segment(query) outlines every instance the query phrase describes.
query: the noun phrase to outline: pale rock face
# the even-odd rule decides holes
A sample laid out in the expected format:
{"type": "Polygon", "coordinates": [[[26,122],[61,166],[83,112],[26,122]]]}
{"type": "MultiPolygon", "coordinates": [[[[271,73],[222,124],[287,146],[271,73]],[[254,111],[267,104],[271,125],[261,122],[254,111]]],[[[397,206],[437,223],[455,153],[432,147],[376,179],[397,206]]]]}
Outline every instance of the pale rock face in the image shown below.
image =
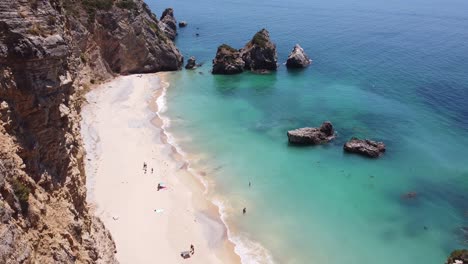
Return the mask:
{"type": "Polygon", "coordinates": [[[310,65],[311,64],[311,60],[310,59],[303,49],[299,44],[296,44],[295,46],[289,55],[286,64],[287,68],[304,68],[310,65]]]}
{"type": "Polygon", "coordinates": [[[346,152],[359,154],[365,156],[372,158],[376,158],[381,156],[386,150],[386,146],[383,142],[379,142],[366,139],[362,140],[357,138],[352,138],[352,139],[345,143],[344,147],[343,147],[346,152]]]}
{"type": "Polygon", "coordinates": [[[329,142],[330,141],[335,138],[335,133],[332,125],[329,121],[325,121],[319,128],[311,127],[306,127],[288,131],[287,134],[289,143],[293,144],[302,145],[315,145],[329,142]]]}

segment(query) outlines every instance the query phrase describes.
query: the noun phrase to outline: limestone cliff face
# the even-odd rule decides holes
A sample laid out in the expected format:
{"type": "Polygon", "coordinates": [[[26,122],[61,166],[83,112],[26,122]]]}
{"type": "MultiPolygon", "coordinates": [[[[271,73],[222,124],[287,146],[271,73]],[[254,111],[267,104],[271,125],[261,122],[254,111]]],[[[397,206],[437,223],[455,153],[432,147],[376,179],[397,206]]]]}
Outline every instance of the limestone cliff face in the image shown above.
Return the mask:
{"type": "Polygon", "coordinates": [[[110,235],[99,219],[93,216],[87,205],[83,161],[84,154],[79,133],[79,114],[83,95],[91,85],[119,74],[176,70],[182,66],[182,57],[176,47],[162,32],[155,17],[141,0],[53,0],[47,1],[31,0],[0,1],[0,263],[115,263],[115,246],[110,235]]]}

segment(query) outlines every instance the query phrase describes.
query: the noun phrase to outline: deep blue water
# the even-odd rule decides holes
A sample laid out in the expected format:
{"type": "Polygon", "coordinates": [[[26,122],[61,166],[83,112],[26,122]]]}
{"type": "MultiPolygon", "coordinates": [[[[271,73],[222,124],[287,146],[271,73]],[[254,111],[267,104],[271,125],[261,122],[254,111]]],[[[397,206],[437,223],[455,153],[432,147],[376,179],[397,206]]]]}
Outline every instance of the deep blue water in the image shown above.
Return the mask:
{"type": "Polygon", "coordinates": [[[194,2],[161,0],[150,0],[150,7],[159,15],[165,7],[174,7],[176,19],[189,21],[188,27],[179,30],[177,45],[186,58],[193,55],[205,65],[194,71],[181,71],[170,76],[171,87],[168,92],[168,115],[172,120],[170,132],[174,134],[183,150],[196,158],[191,161],[194,167],[207,172],[207,179],[214,182],[209,196],[223,202],[229,226],[246,263],[266,263],[266,252],[278,263],[442,263],[451,250],[467,246],[467,238],[460,229],[468,224],[468,15],[467,1],[316,1],[212,1],[202,0],[194,2]],[[214,76],[210,74],[211,63],[218,45],[225,43],[240,49],[259,29],[267,28],[278,49],[278,59],[283,64],[294,44],[299,43],[314,61],[310,67],[301,71],[289,71],[281,64],[278,72],[268,75],[245,74],[234,76],[214,76]],[[286,131],[300,126],[317,126],[325,120],[331,120],[340,136],[328,145],[313,147],[292,147],[287,144],[286,131]],[[342,144],[353,135],[385,141],[388,151],[379,161],[343,154],[342,144]],[[410,191],[419,193],[416,199],[403,199],[402,195],[410,191]],[[244,217],[239,212],[246,205],[249,213],[244,217]]]}

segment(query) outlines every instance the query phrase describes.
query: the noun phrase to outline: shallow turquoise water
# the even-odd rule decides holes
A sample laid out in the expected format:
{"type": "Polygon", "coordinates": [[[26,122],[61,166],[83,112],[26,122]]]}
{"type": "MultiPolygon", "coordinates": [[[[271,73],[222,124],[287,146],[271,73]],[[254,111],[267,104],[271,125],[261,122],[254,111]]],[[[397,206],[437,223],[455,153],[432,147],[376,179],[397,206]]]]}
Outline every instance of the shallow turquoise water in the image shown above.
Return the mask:
{"type": "Polygon", "coordinates": [[[466,247],[468,238],[462,234],[461,227],[468,226],[468,29],[468,3],[464,1],[367,1],[352,2],[348,1],[306,2],[296,0],[259,2],[241,0],[231,1],[213,1],[201,0],[193,3],[159,0],[149,4],[159,14],[165,6],[173,6],[178,20],[188,20],[189,26],[180,30],[177,44],[185,56],[195,55],[205,65],[195,71],[182,71],[170,76],[167,116],[172,120],[169,131],[178,139],[178,143],[188,154],[201,154],[201,158],[192,160],[193,167],[203,169],[216,184],[212,190],[215,196],[225,201],[227,219],[235,235],[262,244],[278,263],[442,263],[452,249],[466,247]],[[211,61],[219,44],[226,43],[239,48],[261,27],[267,27],[277,45],[280,62],[284,62],[293,44],[300,43],[314,61],[312,66],[302,71],[287,71],[282,64],[277,73],[269,75],[244,74],[235,76],[214,76],[210,74],[211,61]],[[340,136],[331,144],[315,147],[292,147],[287,144],[286,130],[303,126],[315,126],[326,120],[331,120],[340,136]],[[352,136],[367,137],[384,141],[387,145],[387,154],[377,161],[342,153],[342,144],[352,136]],[[411,191],[418,192],[418,198],[411,200],[402,199],[402,195],[411,191]],[[248,211],[245,217],[240,212],[245,205],[248,211]]]}

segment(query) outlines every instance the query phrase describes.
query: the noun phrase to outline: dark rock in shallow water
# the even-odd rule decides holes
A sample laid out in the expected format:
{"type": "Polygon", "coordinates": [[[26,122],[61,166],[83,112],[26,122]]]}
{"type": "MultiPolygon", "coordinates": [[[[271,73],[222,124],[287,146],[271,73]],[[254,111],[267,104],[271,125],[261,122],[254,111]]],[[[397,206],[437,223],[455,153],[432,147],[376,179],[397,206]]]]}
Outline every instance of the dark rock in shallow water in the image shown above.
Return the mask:
{"type": "Polygon", "coordinates": [[[179,24],[179,27],[183,28],[181,27],[185,27],[189,24],[185,21],[181,21],[177,24],[179,24]]]}
{"type": "Polygon", "coordinates": [[[334,138],[335,136],[334,130],[332,124],[326,120],[319,128],[315,128],[309,127],[292,130],[287,132],[288,138],[289,143],[296,144],[310,145],[314,145],[328,142],[334,138]]]}
{"type": "Polygon", "coordinates": [[[212,74],[237,74],[243,72],[245,64],[241,57],[239,51],[229,46],[229,45],[224,44],[218,47],[216,56],[213,61],[213,65],[212,74]]]}
{"type": "Polygon", "coordinates": [[[446,264],[468,264],[468,250],[464,249],[460,250],[456,250],[451,253],[447,260],[446,264]]]}
{"type": "Polygon", "coordinates": [[[169,39],[174,40],[177,34],[177,23],[175,19],[173,9],[171,8],[167,8],[163,12],[159,22],[159,26],[160,28],[165,34],[169,39]]]}
{"type": "Polygon", "coordinates": [[[196,62],[196,60],[194,56],[191,56],[188,60],[186,65],[185,68],[186,69],[193,69],[197,67],[196,62]]]}
{"type": "Polygon", "coordinates": [[[406,194],[402,195],[402,198],[407,199],[412,199],[416,198],[418,194],[415,192],[407,192],[409,193],[404,193],[406,194]]]}
{"type": "Polygon", "coordinates": [[[276,46],[270,39],[269,32],[265,29],[260,30],[262,31],[257,32],[254,36],[251,41],[249,41],[241,51],[241,56],[245,64],[246,69],[255,71],[262,70],[268,70],[273,71],[277,69],[277,57],[276,46]]]}
{"type": "Polygon", "coordinates": [[[369,157],[373,158],[377,158],[378,157],[384,153],[386,149],[385,144],[382,142],[378,142],[365,139],[363,140],[356,138],[352,138],[351,140],[345,143],[344,148],[345,152],[355,153],[369,157]]]}
{"type": "Polygon", "coordinates": [[[287,68],[304,68],[310,65],[311,64],[311,60],[310,59],[299,44],[296,44],[292,51],[289,55],[286,64],[287,68]]]}

